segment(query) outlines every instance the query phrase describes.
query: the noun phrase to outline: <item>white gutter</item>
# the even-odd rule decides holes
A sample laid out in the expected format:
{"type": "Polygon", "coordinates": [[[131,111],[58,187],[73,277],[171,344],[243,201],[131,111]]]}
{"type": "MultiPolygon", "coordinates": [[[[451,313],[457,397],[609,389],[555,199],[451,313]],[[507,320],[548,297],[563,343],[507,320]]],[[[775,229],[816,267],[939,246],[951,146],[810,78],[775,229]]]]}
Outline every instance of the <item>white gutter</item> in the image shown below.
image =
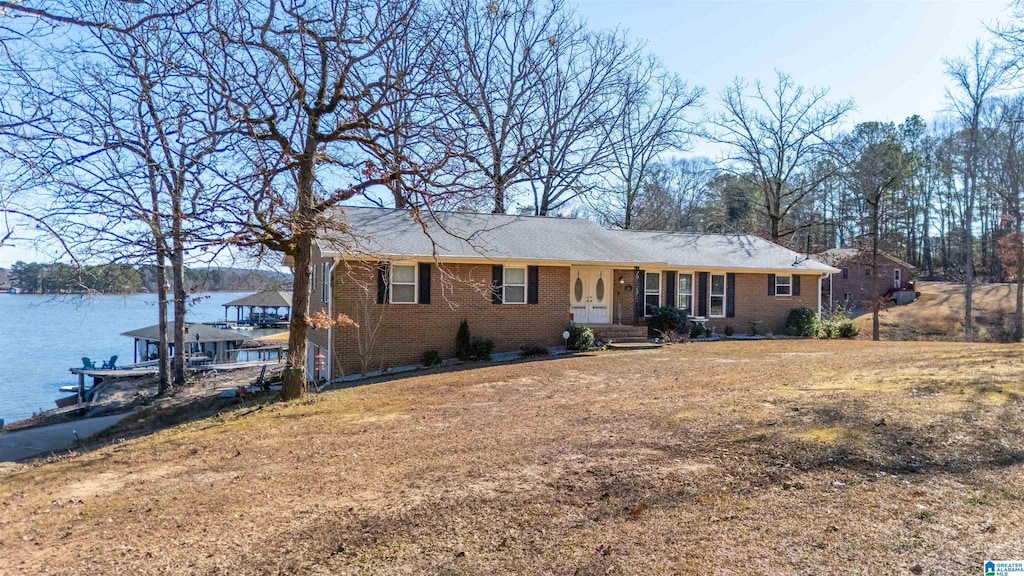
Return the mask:
{"type": "MultiPolygon", "coordinates": [[[[334,311],[335,307],[333,289],[334,280],[333,275],[338,262],[337,258],[333,257],[328,272],[328,310],[329,318],[334,319],[335,315],[334,311]]],[[[327,355],[326,353],[327,382],[332,382],[332,370],[333,364],[332,360],[333,354],[333,323],[328,328],[327,355]]]]}

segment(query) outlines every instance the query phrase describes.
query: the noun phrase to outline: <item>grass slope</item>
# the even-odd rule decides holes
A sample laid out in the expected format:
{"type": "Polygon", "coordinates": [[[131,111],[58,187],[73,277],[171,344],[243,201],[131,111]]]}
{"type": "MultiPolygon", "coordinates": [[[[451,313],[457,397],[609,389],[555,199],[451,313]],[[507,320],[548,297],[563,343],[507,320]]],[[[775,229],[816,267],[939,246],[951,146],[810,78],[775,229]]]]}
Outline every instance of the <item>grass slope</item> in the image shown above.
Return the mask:
{"type": "Polygon", "coordinates": [[[983,559],[1019,557],[1024,544],[1023,362],[1019,345],[780,341],[677,345],[654,351],[605,354],[432,374],[327,393],[301,403],[251,406],[56,462],[24,468],[0,478],[0,573],[132,574],[888,574],[911,573],[954,575],[979,573],[983,559]]]}
{"type": "MultiPolygon", "coordinates": [[[[909,305],[893,307],[880,314],[880,329],[882,340],[918,340],[963,341],[964,296],[962,284],[931,282],[921,282],[917,285],[921,295],[917,301],[909,305]]],[[[1016,290],[1016,284],[984,284],[976,286],[974,294],[974,320],[980,341],[1009,341],[1012,332],[1016,290]]],[[[871,338],[871,316],[870,312],[859,317],[855,321],[861,331],[861,337],[871,338]]]]}

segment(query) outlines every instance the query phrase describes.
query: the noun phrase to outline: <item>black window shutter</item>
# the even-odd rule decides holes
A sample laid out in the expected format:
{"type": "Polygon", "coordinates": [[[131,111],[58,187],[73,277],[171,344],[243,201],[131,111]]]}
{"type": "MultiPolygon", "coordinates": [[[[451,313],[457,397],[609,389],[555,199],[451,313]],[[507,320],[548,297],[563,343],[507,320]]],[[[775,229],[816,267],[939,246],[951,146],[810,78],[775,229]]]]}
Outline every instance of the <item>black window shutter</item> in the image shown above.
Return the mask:
{"type": "Polygon", "coordinates": [[[772,296],[776,295],[776,274],[768,274],[768,296],[772,296]]]}
{"type": "Polygon", "coordinates": [[[695,296],[697,299],[697,315],[703,317],[707,317],[708,309],[709,272],[700,272],[698,275],[698,290],[695,296]]]}
{"type": "Polygon", "coordinates": [[[675,308],[676,306],[676,289],[677,285],[676,278],[676,272],[672,271],[669,271],[665,273],[666,279],[665,301],[664,306],[675,308]]]}
{"type": "Polygon", "coordinates": [[[798,275],[792,275],[792,294],[795,296],[799,296],[801,292],[801,285],[800,281],[801,277],[798,275]]]}
{"type": "Polygon", "coordinates": [[[527,304],[537,304],[539,301],[539,266],[528,266],[527,271],[527,304]]]}
{"type": "Polygon", "coordinates": [[[726,317],[735,317],[735,273],[728,273],[726,279],[727,284],[726,289],[726,317]]]}
{"type": "Polygon", "coordinates": [[[492,270],[492,304],[502,304],[503,269],[503,265],[493,265],[492,270]]]}
{"type": "Polygon", "coordinates": [[[388,280],[389,264],[385,262],[380,262],[377,266],[377,303],[382,304],[387,303],[388,297],[388,280]]]}
{"type": "Polygon", "coordinates": [[[418,264],[419,281],[418,292],[418,304],[430,304],[431,294],[431,263],[427,262],[418,264]]]}
{"type": "Polygon", "coordinates": [[[634,317],[638,320],[644,317],[645,313],[645,270],[639,270],[638,272],[636,284],[634,292],[634,317]]]}

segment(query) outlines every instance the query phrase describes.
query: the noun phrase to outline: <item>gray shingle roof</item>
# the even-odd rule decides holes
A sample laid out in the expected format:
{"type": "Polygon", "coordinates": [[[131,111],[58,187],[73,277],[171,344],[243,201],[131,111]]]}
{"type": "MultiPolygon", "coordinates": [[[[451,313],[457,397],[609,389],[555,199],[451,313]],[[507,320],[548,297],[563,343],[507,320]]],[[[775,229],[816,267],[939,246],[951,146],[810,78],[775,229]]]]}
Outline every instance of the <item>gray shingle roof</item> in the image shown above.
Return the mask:
{"type": "MultiPolygon", "coordinates": [[[[844,263],[868,264],[871,260],[871,255],[869,251],[862,251],[856,248],[833,248],[819,254],[812,255],[812,257],[824,263],[834,266],[839,266],[844,263]]],[[[909,263],[888,253],[879,252],[879,256],[886,258],[901,266],[911,269],[917,268],[909,263]]]]}
{"type": "Polygon", "coordinates": [[[236,306],[246,307],[250,306],[259,307],[291,307],[292,293],[284,291],[264,291],[257,293],[251,294],[224,304],[225,307],[236,306]]]}
{"type": "Polygon", "coordinates": [[[411,259],[437,256],[441,260],[485,260],[497,262],[529,261],[628,266],[654,266],[713,269],[734,269],[827,272],[836,270],[778,245],[753,236],[607,230],[585,219],[559,218],[452,212],[424,215],[424,224],[415,221],[409,211],[374,208],[346,207],[337,216],[348,228],[345,232],[329,231],[318,243],[323,254],[362,258],[411,259]]]}
{"type": "Polygon", "coordinates": [[[779,245],[753,235],[693,234],[652,231],[610,230],[606,232],[617,236],[633,250],[642,251],[646,262],[662,262],[668,267],[672,267],[708,270],[723,269],[733,270],[738,269],[823,272],[835,271],[829,266],[779,245]]]}
{"type": "MultiPolygon", "coordinates": [[[[242,341],[250,339],[251,336],[202,324],[186,323],[186,341],[195,342],[198,333],[200,342],[242,341]]],[[[130,331],[120,334],[124,336],[153,341],[159,341],[159,325],[151,326],[130,331]]],[[[173,322],[168,322],[168,339],[173,341],[173,322]]]]}

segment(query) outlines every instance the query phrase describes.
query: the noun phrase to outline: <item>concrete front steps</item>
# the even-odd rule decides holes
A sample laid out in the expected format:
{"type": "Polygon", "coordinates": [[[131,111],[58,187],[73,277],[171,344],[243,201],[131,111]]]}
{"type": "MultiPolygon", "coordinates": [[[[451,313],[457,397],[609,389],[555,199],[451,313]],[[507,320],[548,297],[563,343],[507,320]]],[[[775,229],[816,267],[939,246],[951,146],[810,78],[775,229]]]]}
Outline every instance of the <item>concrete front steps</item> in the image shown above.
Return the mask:
{"type": "Polygon", "coordinates": [[[621,325],[615,324],[608,324],[604,325],[589,325],[595,335],[595,339],[605,343],[611,348],[630,348],[634,349],[659,347],[661,345],[649,341],[647,337],[647,326],[641,326],[621,325]]]}

